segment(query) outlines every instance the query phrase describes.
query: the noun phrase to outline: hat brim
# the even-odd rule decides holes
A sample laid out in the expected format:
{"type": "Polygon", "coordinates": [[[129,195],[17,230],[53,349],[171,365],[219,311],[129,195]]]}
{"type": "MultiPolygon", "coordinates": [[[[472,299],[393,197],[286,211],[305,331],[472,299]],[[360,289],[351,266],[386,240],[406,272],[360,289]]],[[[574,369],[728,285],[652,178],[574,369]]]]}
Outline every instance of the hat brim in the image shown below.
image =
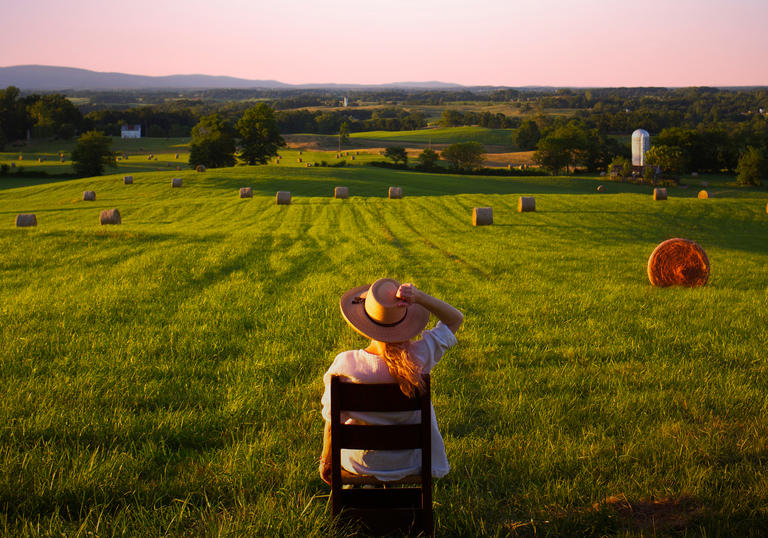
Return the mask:
{"type": "Polygon", "coordinates": [[[422,332],[429,321],[430,313],[426,308],[417,304],[409,304],[406,308],[406,314],[396,326],[383,326],[376,323],[366,314],[364,301],[355,301],[355,299],[365,295],[371,284],[357,287],[347,291],[340,300],[340,308],[344,318],[350,326],[363,336],[382,342],[392,343],[408,341],[422,332]]]}

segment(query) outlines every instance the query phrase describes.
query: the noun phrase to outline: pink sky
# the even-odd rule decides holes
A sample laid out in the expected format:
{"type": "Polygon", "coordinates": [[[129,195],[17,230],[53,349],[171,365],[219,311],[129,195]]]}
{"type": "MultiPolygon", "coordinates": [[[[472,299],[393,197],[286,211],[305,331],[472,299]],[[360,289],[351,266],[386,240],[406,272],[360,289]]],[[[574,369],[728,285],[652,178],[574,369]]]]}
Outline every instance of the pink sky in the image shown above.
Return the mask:
{"type": "Polygon", "coordinates": [[[226,75],[254,79],[274,79],[289,83],[376,83],[438,80],[469,85],[506,85],[613,86],[768,85],[768,33],[765,28],[768,11],[767,0],[649,0],[630,2],[622,0],[483,0],[465,1],[445,0],[329,1],[301,0],[264,2],[260,0],[138,0],[122,2],[111,0],[31,0],[7,2],[1,9],[0,66],[28,64],[56,65],[147,75],[194,74],[226,75]]]}

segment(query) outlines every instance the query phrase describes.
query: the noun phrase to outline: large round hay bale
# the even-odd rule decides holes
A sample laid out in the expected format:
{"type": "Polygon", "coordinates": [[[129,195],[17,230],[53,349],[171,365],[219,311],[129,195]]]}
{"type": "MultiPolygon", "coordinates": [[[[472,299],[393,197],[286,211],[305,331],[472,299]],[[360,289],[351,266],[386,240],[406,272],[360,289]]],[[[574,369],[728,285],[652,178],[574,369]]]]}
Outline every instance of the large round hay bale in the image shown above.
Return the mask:
{"type": "Polygon", "coordinates": [[[659,201],[663,200],[667,200],[667,189],[665,188],[654,188],[653,195],[653,199],[659,201]]]}
{"type": "Polygon", "coordinates": [[[606,192],[606,189],[604,185],[599,185],[597,188],[597,192],[603,193],[606,192]]]}
{"type": "Polygon", "coordinates": [[[83,192],[83,201],[95,201],[95,191],[91,190],[88,190],[83,192]]]}
{"type": "Polygon", "coordinates": [[[530,212],[535,211],[535,197],[519,197],[518,206],[518,212],[530,212]]]}
{"type": "Polygon", "coordinates": [[[710,198],[710,195],[707,190],[701,190],[700,192],[699,190],[698,197],[700,199],[706,199],[710,198]]]}
{"type": "Polygon", "coordinates": [[[131,176],[124,176],[124,184],[128,185],[133,184],[133,177],[131,176]]]}
{"type": "Polygon", "coordinates": [[[652,286],[665,287],[678,285],[688,287],[698,287],[706,284],[710,271],[710,265],[706,254],[700,246],[692,241],[680,238],[674,238],[665,241],[658,245],[650,256],[648,263],[648,276],[652,286]]]}
{"type": "Polygon", "coordinates": [[[113,209],[102,210],[100,214],[100,225],[117,225],[121,224],[121,217],[119,212],[117,208],[113,209]]]}
{"type": "Polygon", "coordinates": [[[473,207],[472,220],[473,226],[493,225],[493,213],[491,207],[473,207]]]}
{"type": "Polygon", "coordinates": [[[16,218],[16,227],[32,227],[37,226],[37,220],[35,214],[18,214],[16,218]]]}
{"type": "Polygon", "coordinates": [[[242,198],[251,198],[253,197],[252,188],[250,187],[244,187],[239,189],[239,197],[242,198]]]}
{"type": "Polygon", "coordinates": [[[200,164],[195,167],[196,172],[204,172],[206,171],[206,167],[204,165],[200,164]]]}
{"type": "Polygon", "coordinates": [[[391,186],[388,191],[388,195],[389,199],[400,199],[404,196],[403,195],[402,187],[397,187],[391,186]]]}
{"type": "Polygon", "coordinates": [[[336,186],[334,189],[334,198],[341,199],[345,199],[349,198],[349,188],[344,186],[336,186]]]}
{"type": "Polygon", "coordinates": [[[172,188],[181,188],[183,183],[182,178],[172,178],[172,188]]]}
{"type": "Polygon", "coordinates": [[[276,195],[276,205],[289,205],[291,202],[291,193],[288,191],[278,191],[276,195]]]}

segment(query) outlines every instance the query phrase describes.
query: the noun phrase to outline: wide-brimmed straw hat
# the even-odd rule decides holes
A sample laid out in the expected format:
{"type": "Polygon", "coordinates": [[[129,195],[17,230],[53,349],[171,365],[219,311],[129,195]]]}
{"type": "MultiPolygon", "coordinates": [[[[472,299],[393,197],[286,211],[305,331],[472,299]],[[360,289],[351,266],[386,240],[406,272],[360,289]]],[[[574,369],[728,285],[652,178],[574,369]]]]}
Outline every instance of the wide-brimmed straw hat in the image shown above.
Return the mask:
{"type": "Polygon", "coordinates": [[[384,342],[402,342],[407,341],[421,333],[429,321],[430,313],[426,308],[417,304],[408,304],[403,307],[403,301],[397,298],[396,294],[400,286],[399,282],[392,279],[384,278],[376,281],[372,284],[355,287],[344,294],[340,301],[340,306],[343,317],[357,332],[369,338],[384,342]]]}

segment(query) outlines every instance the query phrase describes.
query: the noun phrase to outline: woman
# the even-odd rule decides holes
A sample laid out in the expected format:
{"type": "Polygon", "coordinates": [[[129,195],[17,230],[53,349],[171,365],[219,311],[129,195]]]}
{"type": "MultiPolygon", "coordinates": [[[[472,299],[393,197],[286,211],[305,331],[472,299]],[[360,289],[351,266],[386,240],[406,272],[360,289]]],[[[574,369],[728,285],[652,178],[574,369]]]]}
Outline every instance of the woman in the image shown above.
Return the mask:
{"type": "MultiPolygon", "coordinates": [[[[331,471],[330,436],[330,383],[332,375],[342,375],[357,383],[397,383],[406,396],[411,396],[423,388],[422,374],[429,373],[448,349],[457,343],[454,334],[463,322],[463,314],[452,306],[421,291],[411,284],[403,284],[391,279],[380,279],[372,284],[354,288],[343,295],[340,302],[342,314],[349,325],[372,342],[364,349],[347,351],[339,354],[324,376],[325,390],[322,400],[325,423],[323,448],[319,470],[323,480],[330,485],[331,471]],[[440,319],[436,327],[423,333],[431,313],[440,319]],[[411,341],[420,334],[422,338],[411,341]]],[[[350,473],[371,475],[382,481],[394,481],[420,472],[420,458],[417,450],[376,451],[342,450],[341,459],[342,467],[350,473]]],[[[341,418],[348,423],[380,425],[419,423],[419,411],[387,413],[348,413],[341,418]]],[[[442,438],[432,409],[431,425],[432,437],[432,475],[439,478],[448,473],[449,467],[442,438]]]]}

